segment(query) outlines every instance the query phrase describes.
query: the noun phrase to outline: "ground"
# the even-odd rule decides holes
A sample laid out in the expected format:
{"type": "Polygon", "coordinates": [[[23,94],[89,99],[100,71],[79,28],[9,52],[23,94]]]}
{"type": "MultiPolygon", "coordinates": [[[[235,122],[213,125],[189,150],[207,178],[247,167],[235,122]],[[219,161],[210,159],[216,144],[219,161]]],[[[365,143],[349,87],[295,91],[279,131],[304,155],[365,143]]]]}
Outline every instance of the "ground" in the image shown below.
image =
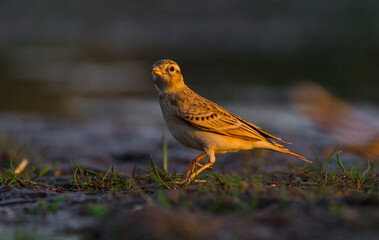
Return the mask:
{"type": "Polygon", "coordinates": [[[162,125],[149,125],[123,124],[119,122],[90,122],[66,121],[34,116],[2,114],[0,127],[2,131],[1,141],[0,236],[1,240],[24,239],[212,239],[377,239],[379,218],[379,178],[375,171],[375,163],[369,163],[360,156],[338,151],[334,141],[324,140],[313,149],[306,145],[314,139],[326,137],[321,134],[309,134],[309,129],[304,133],[314,137],[305,137],[292,129],[291,118],[282,117],[282,122],[288,119],[287,129],[291,129],[291,135],[283,131],[278,134],[295,143],[290,147],[315,162],[311,165],[289,156],[264,150],[245,151],[218,156],[214,168],[202,173],[198,178],[207,182],[178,185],[174,181],[183,177],[183,173],[197,152],[182,146],[169,138],[168,157],[169,168],[167,173],[162,170],[162,125]],[[16,169],[25,158],[29,161],[23,172],[16,174],[16,169]]]}

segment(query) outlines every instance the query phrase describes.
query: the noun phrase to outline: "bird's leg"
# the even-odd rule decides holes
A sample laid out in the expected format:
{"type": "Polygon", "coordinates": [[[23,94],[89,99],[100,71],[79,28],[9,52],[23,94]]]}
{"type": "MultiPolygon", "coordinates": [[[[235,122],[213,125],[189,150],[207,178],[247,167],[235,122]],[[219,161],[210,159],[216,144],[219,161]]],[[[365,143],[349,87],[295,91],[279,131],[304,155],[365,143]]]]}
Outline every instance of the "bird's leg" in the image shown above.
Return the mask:
{"type": "Polygon", "coordinates": [[[187,171],[186,172],[186,177],[188,180],[189,175],[194,172],[196,164],[197,165],[200,167],[203,167],[203,165],[198,162],[208,154],[206,152],[202,154],[195,158],[190,165],[187,171]]]}
{"type": "MultiPolygon", "coordinates": [[[[215,160],[215,156],[213,151],[208,151],[207,154],[208,154],[210,159],[208,163],[204,165],[199,169],[195,172],[192,173],[189,177],[187,176],[186,182],[190,182],[200,173],[206,169],[210,167],[214,164],[215,160]]],[[[188,173],[187,174],[188,176],[188,173]]]]}

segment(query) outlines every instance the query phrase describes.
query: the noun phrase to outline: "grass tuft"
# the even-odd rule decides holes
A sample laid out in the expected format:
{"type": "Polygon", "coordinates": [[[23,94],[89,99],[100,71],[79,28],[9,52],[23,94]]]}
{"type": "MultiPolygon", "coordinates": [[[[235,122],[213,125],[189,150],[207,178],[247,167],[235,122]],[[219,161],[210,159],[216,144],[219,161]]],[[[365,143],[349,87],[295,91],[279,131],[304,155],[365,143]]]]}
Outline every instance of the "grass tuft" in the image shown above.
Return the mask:
{"type": "MultiPolygon", "coordinates": [[[[33,181],[35,178],[39,177],[39,174],[34,167],[27,167],[23,170],[17,173],[13,166],[13,161],[11,158],[9,161],[10,169],[3,167],[3,172],[4,172],[0,177],[0,182],[1,186],[16,184],[21,184],[19,185],[26,186],[32,184],[32,185],[36,185],[37,183],[33,181]],[[27,174],[29,176],[23,176],[27,174]]],[[[44,171],[45,173],[50,170],[46,169],[48,170],[44,171]]]]}
{"type": "Polygon", "coordinates": [[[173,179],[169,174],[157,167],[157,166],[154,160],[150,154],[150,160],[151,158],[150,165],[151,169],[150,173],[150,177],[158,183],[162,185],[168,189],[172,189],[168,184],[167,186],[166,181],[168,181],[172,182],[174,190],[176,187],[176,180],[173,179]]]}
{"type": "Polygon", "coordinates": [[[133,188],[132,181],[128,178],[117,175],[114,170],[112,165],[107,171],[103,172],[98,172],[88,169],[84,169],[77,163],[73,164],[72,160],[70,160],[71,169],[73,173],[72,181],[76,185],[78,189],[82,191],[87,190],[116,190],[116,192],[122,189],[125,190],[132,190],[133,188]]]}
{"type": "Polygon", "coordinates": [[[366,183],[372,182],[371,181],[371,179],[377,166],[377,164],[376,163],[373,167],[370,162],[371,161],[367,161],[367,165],[366,170],[362,171],[364,170],[362,169],[364,165],[359,166],[358,168],[352,167],[351,169],[347,170],[345,168],[338,154],[337,153],[336,158],[336,162],[344,174],[344,175],[350,184],[358,190],[360,190],[362,186],[366,183]]]}

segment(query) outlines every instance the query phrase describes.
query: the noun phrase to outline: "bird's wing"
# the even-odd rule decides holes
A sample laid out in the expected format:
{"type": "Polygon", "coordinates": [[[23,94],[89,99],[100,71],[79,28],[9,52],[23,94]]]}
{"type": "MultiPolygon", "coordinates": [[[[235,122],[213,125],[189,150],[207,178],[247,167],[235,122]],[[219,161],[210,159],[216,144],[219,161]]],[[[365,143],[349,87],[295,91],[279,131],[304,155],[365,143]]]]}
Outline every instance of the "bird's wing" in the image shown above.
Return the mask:
{"type": "Polygon", "coordinates": [[[186,106],[176,108],[176,113],[178,117],[190,124],[200,129],[224,135],[251,141],[264,141],[274,143],[269,138],[281,141],[287,143],[289,143],[263,130],[257,126],[231,113],[214,103],[196,94],[194,96],[192,91],[191,96],[193,100],[189,103],[187,102],[186,106]]]}

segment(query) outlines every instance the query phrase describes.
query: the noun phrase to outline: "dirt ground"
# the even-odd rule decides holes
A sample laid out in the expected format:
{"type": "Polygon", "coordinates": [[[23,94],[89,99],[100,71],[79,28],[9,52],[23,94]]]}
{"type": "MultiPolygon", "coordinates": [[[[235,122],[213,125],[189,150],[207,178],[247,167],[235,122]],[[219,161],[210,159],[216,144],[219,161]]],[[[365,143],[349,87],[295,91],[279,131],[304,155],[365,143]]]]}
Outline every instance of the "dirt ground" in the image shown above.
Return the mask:
{"type": "Polygon", "coordinates": [[[148,172],[132,178],[125,178],[123,184],[108,181],[96,191],[95,186],[73,182],[73,174],[43,177],[34,184],[14,184],[0,188],[1,239],[356,239],[362,237],[366,239],[377,239],[379,218],[378,205],[379,178],[375,177],[359,191],[343,183],[317,184],[311,174],[297,173],[291,171],[260,174],[255,171],[247,175],[221,173],[217,171],[210,171],[202,176],[208,183],[194,183],[187,186],[174,186],[172,182],[166,181],[167,186],[157,183],[148,172]]]}

